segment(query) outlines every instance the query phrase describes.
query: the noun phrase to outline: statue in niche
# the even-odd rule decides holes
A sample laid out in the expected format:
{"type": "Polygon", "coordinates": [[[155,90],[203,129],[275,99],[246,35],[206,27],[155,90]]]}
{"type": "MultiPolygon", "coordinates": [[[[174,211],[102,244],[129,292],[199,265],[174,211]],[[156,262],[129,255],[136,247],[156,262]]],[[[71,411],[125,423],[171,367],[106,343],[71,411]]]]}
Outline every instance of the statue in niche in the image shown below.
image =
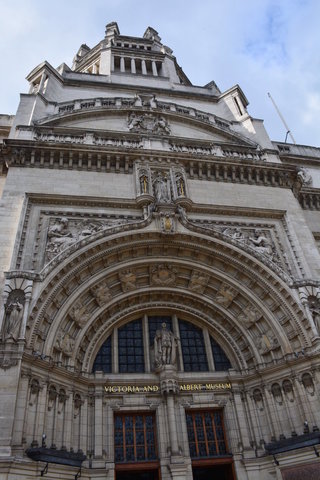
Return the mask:
{"type": "Polygon", "coordinates": [[[314,296],[309,296],[308,301],[310,311],[312,315],[313,321],[316,328],[319,336],[320,336],[320,299],[314,296]]]}
{"type": "Polygon", "coordinates": [[[178,339],[171,331],[167,329],[166,323],[162,323],[161,329],[156,331],[156,334],[154,339],[155,359],[155,363],[156,369],[166,365],[175,365],[176,361],[176,355],[178,339]]]}
{"type": "Polygon", "coordinates": [[[156,199],[158,203],[169,203],[171,199],[169,194],[167,181],[167,177],[161,174],[163,173],[159,172],[158,172],[153,183],[154,191],[156,199]]]}
{"type": "Polygon", "coordinates": [[[176,177],[176,182],[177,192],[179,197],[183,196],[183,198],[186,194],[185,183],[183,178],[181,174],[178,174],[176,177]]]}
{"type": "Polygon", "coordinates": [[[140,189],[140,194],[147,194],[149,191],[149,183],[148,176],[144,173],[139,177],[140,189]]]}
{"type": "Polygon", "coordinates": [[[25,297],[23,290],[13,290],[9,295],[7,302],[5,306],[5,311],[3,324],[2,328],[1,337],[2,341],[4,342],[9,339],[17,341],[19,337],[20,329],[23,317],[25,297]]]}
{"type": "Polygon", "coordinates": [[[262,231],[260,229],[256,229],[254,232],[254,237],[249,237],[249,241],[251,242],[251,245],[255,250],[258,253],[270,256],[273,252],[271,243],[269,239],[267,239],[267,237],[263,235],[262,231]]]}

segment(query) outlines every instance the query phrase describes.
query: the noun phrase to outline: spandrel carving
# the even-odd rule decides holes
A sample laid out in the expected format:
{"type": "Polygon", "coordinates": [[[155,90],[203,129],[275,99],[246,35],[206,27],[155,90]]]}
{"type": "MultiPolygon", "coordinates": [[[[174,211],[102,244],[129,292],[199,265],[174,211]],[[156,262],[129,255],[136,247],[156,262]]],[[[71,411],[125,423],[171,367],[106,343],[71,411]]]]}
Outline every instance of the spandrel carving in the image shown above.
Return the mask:
{"type": "Polygon", "coordinates": [[[263,234],[262,230],[258,229],[256,229],[253,236],[249,238],[250,246],[252,246],[257,253],[269,256],[271,256],[273,253],[272,245],[269,239],[263,234]]]}
{"type": "Polygon", "coordinates": [[[168,123],[164,116],[157,116],[149,113],[139,114],[132,112],[128,117],[127,124],[130,132],[139,133],[146,133],[158,135],[169,135],[171,131],[168,123]]]}

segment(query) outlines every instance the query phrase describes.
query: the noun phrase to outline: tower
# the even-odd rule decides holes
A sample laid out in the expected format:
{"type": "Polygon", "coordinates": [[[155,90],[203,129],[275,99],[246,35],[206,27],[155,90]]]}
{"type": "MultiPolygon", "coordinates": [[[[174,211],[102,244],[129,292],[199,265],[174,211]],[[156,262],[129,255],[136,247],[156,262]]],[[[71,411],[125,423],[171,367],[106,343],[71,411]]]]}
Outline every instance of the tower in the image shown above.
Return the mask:
{"type": "Polygon", "coordinates": [[[320,258],[316,243],[319,203],[316,163],[320,149],[270,141],[261,120],[252,118],[247,110],[248,101],[238,85],[222,93],[213,81],[202,87],[193,85],[154,29],[149,26],[142,38],[122,35],[114,21],[106,26],[105,37],[92,49],[83,43],[75,56],[71,69],[65,63],[56,69],[44,61],[27,76],[31,88],[22,98],[8,135],[6,125],[1,130],[5,138],[1,147],[1,287],[2,291],[0,361],[0,478],[74,478],[131,480],[135,478],[188,480],[214,477],[244,480],[279,478],[294,479],[298,472],[319,472],[319,339],[320,258]]]}

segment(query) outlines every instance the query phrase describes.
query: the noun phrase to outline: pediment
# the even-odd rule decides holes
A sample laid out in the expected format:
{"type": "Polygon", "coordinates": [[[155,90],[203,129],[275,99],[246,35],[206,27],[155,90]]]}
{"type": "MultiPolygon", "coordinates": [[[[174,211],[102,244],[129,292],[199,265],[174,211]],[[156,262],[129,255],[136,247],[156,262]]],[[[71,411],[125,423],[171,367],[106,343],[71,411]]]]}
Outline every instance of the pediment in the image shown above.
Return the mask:
{"type": "Polygon", "coordinates": [[[79,134],[90,131],[90,132],[133,135],[138,137],[147,136],[186,140],[191,141],[200,141],[218,144],[229,144],[252,148],[256,148],[256,144],[246,137],[233,131],[227,123],[222,126],[211,117],[205,114],[192,115],[175,111],[159,111],[155,109],[144,109],[118,108],[114,107],[106,109],[98,107],[85,109],[75,109],[51,116],[37,122],[35,126],[49,128],[53,131],[57,128],[61,133],[64,129],[70,133],[79,134]]]}

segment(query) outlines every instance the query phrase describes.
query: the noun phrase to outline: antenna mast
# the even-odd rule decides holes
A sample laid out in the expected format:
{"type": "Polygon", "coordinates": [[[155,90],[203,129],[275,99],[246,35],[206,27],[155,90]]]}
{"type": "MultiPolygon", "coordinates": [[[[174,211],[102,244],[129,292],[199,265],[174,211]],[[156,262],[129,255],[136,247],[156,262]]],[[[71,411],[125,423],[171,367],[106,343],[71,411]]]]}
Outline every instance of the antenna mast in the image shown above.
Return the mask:
{"type": "Polygon", "coordinates": [[[286,129],[286,133],[285,142],[283,143],[287,143],[287,138],[289,134],[291,138],[293,143],[296,144],[296,142],[285,120],[275,102],[272,97],[270,93],[268,92],[267,94],[275,108],[278,114],[286,129]]]}

